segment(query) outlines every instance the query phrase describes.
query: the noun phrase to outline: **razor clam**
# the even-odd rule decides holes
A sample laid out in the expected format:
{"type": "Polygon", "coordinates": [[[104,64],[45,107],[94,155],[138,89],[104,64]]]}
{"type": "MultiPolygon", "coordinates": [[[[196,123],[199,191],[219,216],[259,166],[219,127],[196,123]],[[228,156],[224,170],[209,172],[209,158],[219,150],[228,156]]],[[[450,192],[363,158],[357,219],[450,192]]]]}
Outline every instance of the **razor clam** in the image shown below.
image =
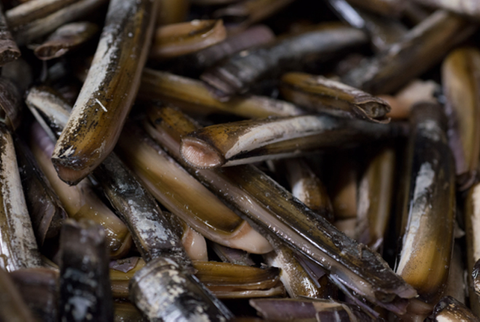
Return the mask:
{"type": "Polygon", "coordinates": [[[198,128],[193,122],[172,108],[150,108],[147,113],[148,119],[143,123],[149,134],[164,145],[171,155],[189,170],[191,174],[247,217],[261,230],[274,234],[286,245],[295,251],[300,253],[326,269],[346,286],[376,304],[399,314],[404,313],[408,300],[416,295],[416,291],[391,270],[378,253],[373,252],[368,248],[350,239],[338,231],[326,220],[309,209],[273,180],[253,166],[242,166],[209,170],[200,170],[190,167],[181,157],[178,149],[182,135],[198,128]]]}
{"type": "Polygon", "coordinates": [[[35,48],[34,52],[37,58],[44,60],[48,60],[60,57],[62,56],[71,50],[77,48],[92,38],[98,31],[98,27],[96,24],[89,22],[73,22],[62,26],[53,32],[42,44],[35,48]]]}
{"type": "Polygon", "coordinates": [[[140,311],[132,304],[128,302],[115,302],[114,305],[114,322],[147,322],[147,320],[143,318],[140,311]]]}
{"type": "MultiPolygon", "coordinates": [[[[279,276],[280,271],[276,268],[269,268],[263,269],[259,268],[220,262],[194,261],[193,264],[195,275],[214,295],[221,299],[234,298],[257,297],[265,297],[277,295],[284,295],[284,288],[280,281],[279,276]]],[[[127,272],[122,272],[114,269],[110,269],[110,276],[113,296],[118,299],[128,297],[128,283],[138,271],[142,269],[146,264],[142,259],[132,269],[127,272]]]]}
{"type": "Polygon", "coordinates": [[[253,299],[249,301],[250,305],[256,309],[258,314],[269,321],[293,321],[312,322],[333,321],[337,322],[348,321],[363,322],[374,321],[374,319],[363,312],[356,306],[331,300],[294,299],[253,299]]]}
{"type": "Polygon", "coordinates": [[[35,157],[39,165],[61,201],[69,217],[77,220],[84,219],[90,219],[103,226],[105,230],[108,244],[112,257],[120,258],[129,251],[132,243],[132,238],[130,233],[125,225],[101,200],[96,194],[92,185],[88,179],[84,179],[76,186],[69,186],[58,178],[50,158],[54,144],[46,134],[38,123],[34,123],[32,127],[30,146],[35,157]]]}
{"type": "Polygon", "coordinates": [[[4,269],[0,267],[0,289],[2,290],[0,293],[0,321],[25,322],[35,322],[36,320],[28,307],[22,298],[20,292],[15,285],[11,277],[4,269]]]}
{"type": "Polygon", "coordinates": [[[295,0],[248,0],[233,4],[226,7],[219,9],[213,13],[213,17],[223,20],[226,24],[231,33],[239,32],[256,23],[267,18],[292,3],[295,0]]]}
{"type": "Polygon", "coordinates": [[[130,170],[125,166],[115,154],[110,154],[94,172],[94,176],[98,179],[107,197],[116,210],[128,227],[133,236],[136,245],[142,256],[147,262],[157,257],[170,257],[183,267],[187,267],[191,264],[183,247],[180,238],[175,233],[167,219],[163,216],[162,212],[153,198],[140,183],[130,170]]]}
{"type": "Polygon", "coordinates": [[[106,21],[91,67],[68,122],[57,143],[52,158],[53,162],[60,178],[70,184],[75,184],[92,172],[108,155],[113,149],[119,136],[126,117],[131,107],[140,83],[141,72],[147,55],[154,24],[157,1],[143,0],[111,0],[109,6],[106,21]]]}
{"type": "Polygon", "coordinates": [[[22,184],[34,232],[39,246],[43,247],[45,240],[59,238],[60,230],[67,215],[58,197],[53,190],[50,184],[39,166],[32,153],[26,144],[18,135],[15,139],[16,156],[18,160],[20,176],[22,180],[22,184]]]}
{"type": "Polygon", "coordinates": [[[375,153],[371,157],[365,170],[360,180],[358,196],[358,208],[357,215],[358,219],[357,232],[357,240],[376,251],[383,249],[383,243],[390,217],[392,200],[394,188],[395,162],[395,151],[391,148],[384,148],[375,153]]]}
{"type": "Polygon", "coordinates": [[[6,12],[7,24],[13,24],[11,28],[14,38],[18,45],[28,45],[33,41],[52,32],[64,24],[78,19],[84,17],[98,9],[109,1],[105,0],[70,0],[66,1],[60,0],[33,0],[25,5],[26,6],[30,3],[32,4],[27,8],[22,8],[22,12],[17,12],[12,16],[8,14],[16,8],[6,12]],[[47,10],[38,10],[39,7],[49,9],[47,10]],[[46,2],[50,5],[45,6],[46,2]]]}
{"type": "Polygon", "coordinates": [[[227,321],[234,317],[225,306],[217,299],[199,282],[197,278],[184,271],[173,261],[167,258],[158,258],[150,262],[131,279],[129,287],[130,291],[130,299],[150,321],[227,321]]]}
{"type": "Polygon", "coordinates": [[[21,25],[25,25],[31,22],[40,18],[43,18],[55,12],[76,2],[78,2],[81,0],[31,0],[27,2],[14,7],[11,9],[5,12],[6,19],[8,24],[11,28],[15,28],[21,25]]]}
{"type": "Polygon", "coordinates": [[[41,260],[32,226],[31,220],[29,216],[20,178],[15,151],[14,142],[10,133],[4,124],[0,124],[0,187],[1,195],[0,230],[0,267],[9,272],[22,268],[27,268],[41,266],[41,260]]]}
{"type": "Polygon", "coordinates": [[[213,125],[193,132],[182,138],[181,154],[190,165],[200,169],[213,168],[223,166],[230,166],[280,158],[291,157],[317,149],[351,146],[357,145],[368,140],[391,138],[395,133],[397,128],[393,126],[337,117],[326,114],[284,117],[242,121],[213,125]]]}
{"type": "Polygon", "coordinates": [[[367,40],[366,34],[359,30],[336,23],[327,23],[318,25],[310,30],[297,34],[288,35],[280,38],[269,44],[238,53],[219,65],[201,75],[201,79],[213,87],[220,98],[228,98],[235,94],[246,92],[253,84],[271,73],[279,74],[294,69],[308,58],[319,57],[325,54],[364,44],[367,40]]]}
{"type": "Polygon", "coordinates": [[[0,66],[3,66],[8,63],[17,59],[22,55],[16,43],[13,39],[12,35],[7,24],[2,4],[0,4],[0,66]]]}
{"type": "Polygon", "coordinates": [[[411,120],[411,130],[408,143],[407,168],[410,179],[406,181],[403,205],[402,234],[402,248],[396,271],[403,279],[417,290],[422,299],[428,302],[432,302],[440,296],[445,289],[452,255],[455,208],[455,188],[454,161],[448,145],[446,130],[446,118],[440,105],[429,103],[419,103],[413,108],[411,120]]]}
{"type": "Polygon", "coordinates": [[[255,263],[250,256],[248,252],[242,250],[236,249],[221,245],[217,243],[210,241],[208,244],[211,249],[212,249],[222,262],[234,264],[238,265],[253,266],[255,265],[255,263]]]}
{"type": "Polygon", "coordinates": [[[58,321],[58,296],[57,292],[58,288],[58,271],[51,269],[41,267],[43,268],[35,268],[21,269],[10,273],[10,276],[20,292],[23,299],[33,314],[39,321],[50,322],[54,322],[58,321]]]}
{"type": "Polygon", "coordinates": [[[465,201],[465,222],[466,244],[466,253],[467,264],[466,266],[468,286],[468,292],[470,296],[470,307],[477,316],[480,316],[480,294],[477,294],[475,290],[475,282],[478,274],[472,276],[472,272],[479,272],[475,268],[476,263],[480,260],[480,236],[477,232],[480,226],[480,183],[475,183],[468,191],[465,201]]]}
{"type": "Polygon", "coordinates": [[[226,37],[226,31],[221,20],[191,20],[193,21],[167,25],[157,28],[155,32],[152,45],[150,49],[149,59],[154,60],[161,60],[175,57],[192,53],[219,43],[223,41],[226,37]]]}
{"type": "Polygon", "coordinates": [[[22,94],[18,86],[14,82],[6,77],[0,76],[0,117],[7,126],[14,131],[19,127],[21,122],[23,109],[22,100],[22,94]]]}
{"type": "MultiPolygon", "coordinates": [[[[283,295],[283,288],[278,278],[279,270],[275,268],[262,269],[258,268],[224,263],[201,261],[194,261],[195,276],[216,296],[223,299],[230,298],[259,297],[264,297],[271,296],[270,293],[274,295],[283,295]]],[[[111,269],[110,272],[114,297],[119,298],[123,297],[128,294],[128,283],[138,271],[145,266],[145,262],[141,259],[134,268],[125,273],[111,269]]]]}
{"type": "Polygon", "coordinates": [[[447,56],[442,65],[442,72],[443,90],[446,100],[446,108],[449,115],[450,124],[449,136],[450,146],[454,154],[455,160],[457,179],[460,189],[465,190],[474,183],[479,163],[480,151],[480,130],[477,126],[480,121],[480,51],[471,47],[463,47],[453,51],[447,56]]]}
{"type": "Polygon", "coordinates": [[[105,233],[102,227],[90,221],[75,222],[69,219],[64,224],[61,235],[60,250],[59,313],[61,321],[86,321],[90,320],[101,321],[113,321],[113,301],[110,287],[108,251],[105,233]]]}
{"type": "Polygon", "coordinates": [[[371,42],[376,52],[380,52],[386,50],[390,46],[400,40],[404,36],[407,31],[406,27],[397,20],[379,16],[363,10],[351,6],[347,0],[328,0],[328,3],[333,9],[339,18],[343,20],[353,27],[363,29],[369,33],[371,42]]]}
{"type": "Polygon", "coordinates": [[[124,161],[142,181],[145,186],[160,203],[170,211],[184,220],[196,230],[208,238],[225,246],[242,249],[252,253],[262,254],[273,250],[265,238],[257,232],[245,221],[239,217],[216,197],[216,196],[203,186],[146,135],[141,129],[128,125],[122,134],[118,146],[118,152],[124,161]]]}
{"type": "MultiPolygon", "coordinates": [[[[168,256],[173,258],[180,264],[187,267],[191,265],[181,244],[187,244],[192,248],[191,253],[195,254],[195,259],[203,259],[206,254],[206,244],[202,236],[186,227],[181,242],[180,235],[176,233],[170,219],[163,214],[153,198],[138,181],[131,171],[127,169],[114,153],[111,153],[98,168],[94,171],[94,175],[103,187],[104,193],[128,227],[137,247],[143,258],[148,261],[159,256],[168,256]],[[204,246],[202,249],[202,241],[204,246]]],[[[27,101],[32,108],[33,113],[39,109],[57,134],[63,129],[70,113],[71,107],[63,101],[53,92],[46,88],[38,87],[32,89],[27,97],[27,101]]]]}
{"type": "Polygon", "coordinates": [[[435,307],[432,315],[431,320],[437,322],[452,322],[459,321],[472,322],[476,322],[480,321],[480,319],[472,313],[472,311],[463,304],[454,298],[449,296],[447,296],[440,301],[435,307]]]}
{"type": "Polygon", "coordinates": [[[221,299],[246,298],[280,296],[284,295],[285,290],[279,279],[280,269],[273,267],[263,269],[255,267],[218,262],[195,261],[194,266],[197,271],[195,275],[215,296],[221,299]]]}
{"type": "Polygon", "coordinates": [[[187,111],[197,114],[228,113],[248,118],[257,118],[273,116],[284,116],[305,114],[303,110],[290,103],[261,96],[237,97],[233,98],[228,102],[221,102],[215,99],[202,82],[192,79],[146,68],[143,72],[139,94],[140,99],[147,100],[159,100],[174,104],[187,111]]]}
{"type": "Polygon", "coordinates": [[[160,26],[178,23],[185,21],[187,17],[190,4],[190,0],[160,0],[157,8],[156,26],[160,26]]]}
{"type": "Polygon", "coordinates": [[[179,58],[178,67],[181,70],[187,72],[191,72],[192,69],[197,70],[202,70],[212,66],[224,59],[234,54],[253,47],[266,44],[274,39],[275,37],[271,29],[264,25],[256,25],[258,26],[253,26],[240,33],[228,36],[225,40],[217,44],[199,51],[183,57],[179,58]]]}
{"type": "Polygon", "coordinates": [[[375,97],[369,94],[344,84],[327,78],[322,76],[318,76],[302,73],[288,73],[282,76],[281,91],[283,96],[288,100],[298,105],[307,107],[315,111],[331,112],[335,114],[352,118],[357,118],[374,122],[383,123],[388,123],[390,119],[386,115],[391,109],[388,103],[380,98],[375,97]]]}
{"type": "Polygon", "coordinates": [[[297,259],[293,250],[287,247],[274,237],[270,237],[269,240],[275,250],[262,256],[267,264],[272,267],[277,267],[281,269],[280,275],[280,279],[284,286],[288,294],[292,298],[306,297],[313,298],[324,298],[328,296],[328,288],[321,284],[316,280],[310,276],[297,259]]]}
{"type": "Polygon", "coordinates": [[[398,89],[413,78],[421,74],[437,63],[453,47],[470,36],[476,30],[476,26],[469,23],[455,14],[439,10],[430,15],[428,19],[417,25],[406,34],[401,41],[391,46],[387,51],[372,58],[364,60],[359,66],[353,69],[342,78],[342,82],[356,88],[361,89],[374,95],[391,93],[398,89]]]}
{"type": "Polygon", "coordinates": [[[334,217],[333,207],[324,185],[304,159],[300,158],[296,158],[294,159],[289,159],[281,160],[280,166],[281,170],[285,172],[287,180],[291,188],[292,195],[297,198],[312,210],[321,215],[331,222],[333,221],[334,217]]]}
{"type": "Polygon", "coordinates": [[[480,19],[480,3],[475,0],[414,0],[413,3],[416,3],[430,7],[451,11],[464,16],[468,16],[473,19],[477,21],[480,19]]]}

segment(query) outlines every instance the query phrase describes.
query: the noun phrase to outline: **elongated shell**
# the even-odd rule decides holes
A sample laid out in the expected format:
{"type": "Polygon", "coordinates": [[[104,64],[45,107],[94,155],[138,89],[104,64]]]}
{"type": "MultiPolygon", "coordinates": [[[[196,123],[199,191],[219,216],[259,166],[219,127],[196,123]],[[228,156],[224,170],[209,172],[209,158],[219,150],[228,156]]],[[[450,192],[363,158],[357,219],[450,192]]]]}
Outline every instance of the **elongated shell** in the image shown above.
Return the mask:
{"type": "Polygon", "coordinates": [[[434,301],[445,289],[452,253],[455,210],[455,189],[454,166],[446,135],[446,120],[440,105],[425,103],[414,106],[411,124],[412,128],[409,140],[408,153],[410,181],[406,186],[405,201],[403,224],[404,229],[402,250],[396,272],[404,278],[406,282],[415,287],[425,301],[434,301]]]}
{"type": "Polygon", "coordinates": [[[192,20],[194,21],[168,25],[157,28],[149,56],[150,59],[158,60],[171,58],[195,52],[222,42],[226,37],[226,31],[221,20],[192,20]]]}
{"type": "MultiPolygon", "coordinates": [[[[150,260],[159,256],[170,256],[183,266],[192,266],[181,244],[180,238],[175,234],[174,229],[168,220],[162,213],[152,196],[141,185],[136,178],[117,157],[113,152],[106,159],[94,173],[103,186],[105,194],[129,228],[138,249],[146,261],[150,260]]],[[[43,88],[33,88],[26,99],[32,107],[34,112],[40,110],[47,119],[49,124],[54,126],[56,130],[63,130],[71,108],[56,95],[47,89],[43,88]]]]}
{"type": "Polygon", "coordinates": [[[386,115],[391,109],[387,102],[381,99],[359,90],[339,82],[328,79],[322,76],[317,76],[301,73],[287,73],[282,78],[282,93],[288,100],[293,102],[298,105],[305,106],[315,111],[336,112],[342,115],[382,123],[388,123],[389,119],[386,115]]]}
{"type": "Polygon", "coordinates": [[[250,298],[261,297],[284,296],[285,290],[279,278],[280,269],[274,267],[266,268],[260,268],[228,263],[217,262],[195,261],[194,266],[197,271],[195,275],[214,295],[221,299],[227,299],[250,298]]]}
{"type": "Polygon", "coordinates": [[[156,321],[226,321],[234,317],[228,310],[219,300],[212,296],[198,280],[189,274],[182,271],[173,260],[159,258],[152,261],[145,267],[134,275],[130,282],[130,298],[145,316],[151,320],[156,321]]]}
{"type": "MultiPolygon", "coordinates": [[[[92,13],[103,5],[107,3],[107,0],[71,0],[65,1],[61,0],[31,1],[29,8],[22,8],[22,10],[16,18],[9,18],[9,12],[7,12],[7,23],[14,23],[12,30],[14,38],[18,45],[25,45],[29,44],[33,41],[52,32],[56,29],[64,24],[78,19],[92,13]],[[39,9],[42,5],[45,10],[39,9]],[[22,22],[17,20],[18,17],[22,22]]],[[[27,6],[30,2],[25,4],[27,6]]],[[[11,11],[15,10],[14,7],[11,11]]]]}
{"type": "Polygon", "coordinates": [[[317,213],[323,216],[332,223],[334,215],[331,201],[325,186],[304,159],[300,158],[295,159],[288,159],[282,160],[281,169],[286,172],[286,178],[291,188],[292,195],[304,203],[304,204],[317,213]]]}
{"type": "Polygon", "coordinates": [[[223,41],[217,44],[199,51],[183,57],[180,61],[182,66],[180,67],[182,70],[201,69],[213,66],[215,64],[233,54],[252,47],[265,44],[274,39],[274,35],[271,29],[263,25],[258,25],[250,28],[241,33],[229,36],[223,41]]]}
{"type": "Polygon", "coordinates": [[[270,73],[276,74],[293,69],[301,63],[307,57],[314,55],[319,55],[344,48],[362,44],[366,41],[366,35],[358,30],[338,24],[325,24],[318,26],[314,29],[300,34],[283,37],[269,44],[239,53],[231,57],[225,62],[202,74],[201,79],[219,91],[219,96],[229,97],[235,94],[244,92],[256,82],[270,73]]]}
{"type": "Polygon", "coordinates": [[[196,275],[207,287],[210,285],[217,285],[229,286],[233,288],[256,289],[256,288],[260,289],[274,286],[279,283],[279,268],[268,268],[262,269],[260,268],[221,262],[213,262],[197,261],[193,263],[197,271],[196,275]]]}
{"type": "Polygon", "coordinates": [[[22,179],[23,187],[34,231],[39,245],[42,247],[46,239],[55,238],[59,237],[60,230],[67,215],[58,197],[53,190],[50,184],[35,159],[31,151],[23,140],[18,137],[15,140],[20,173],[22,179]]]}
{"type": "Polygon", "coordinates": [[[460,302],[452,297],[448,296],[444,298],[435,306],[433,314],[433,321],[438,322],[448,322],[461,321],[476,322],[480,321],[478,317],[474,315],[472,311],[460,302]]]}
{"type": "Polygon", "coordinates": [[[444,91],[446,99],[446,104],[450,117],[451,130],[449,132],[449,137],[450,145],[455,157],[456,172],[461,189],[463,190],[467,188],[472,184],[476,174],[479,162],[480,152],[480,128],[477,126],[480,121],[480,51],[474,48],[459,48],[448,55],[442,65],[442,78],[444,91]]]}
{"type": "Polygon", "coordinates": [[[41,265],[40,255],[27,208],[19,174],[13,139],[4,124],[0,124],[0,190],[1,194],[0,229],[0,267],[8,271],[13,271],[22,268],[36,267],[41,265]]]}
{"type": "Polygon", "coordinates": [[[63,8],[72,4],[72,3],[79,2],[79,0],[38,0],[36,1],[29,1],[17,6],[7,11],[5,14],[7,21],[10,27],[18,27],[16,26],[27,24],[35,20],[49,15],[63,8]]]}
{"type": "Polygon", "coordinates": [[[129,126],[127,131],[123,132],[118,146],[123,159],[139,177],[155,198],[170,211],[184,220],[194,228],[210,239],[227,246],[243,249],[253,253],[261,254],[271,251],[271,247],[267,240],[252,228],[248,223],[238,216],[208,190],[204,187],[174,160],[169,156],[140,130],[129,126]]]}
{"type": "Polygon", "coordinates": [[[217,101],[202,82],[192,79],[146,68],[145,69],[142,76],[141,86],[139,90],[139,97],[144,100],[161,100],[171,103],[195,114],[228,113],[248,118],[257,118],[273,116],[286,116],[304,114],[303,110],[290,103],[261,96],[239,97],[232,98],[228,103],[217,101]]]}
{"type": "Polygon", "coordinates": [[[109,269],[109,256],[105,238],[105,233],[101,226],[95,224],[91,221],[85,221],[78,223],[69,219],[62,228],[60,256],[61,260],[60,269],[60,305],[59,309],[61,320],[65,321],[86,320],[90,319],[100,321],[113,321],[113,301],[110,288],[109,269]]]}
{"type": "Polygon", "coordinates": [[[182,139],[181,152],[186,161],[197,168],[202,169],[250,163],[258,161],[293,156],[316,149],[357,144],[366,141],[392,136],[394,128],[386,125],[374,124],[359,120],[352,120],[326,115],[303,116],[249,120],[209,126],[189,134],[182,139]]]}
{"type": "Polygon", "coordinates": [[[76,184],[102,162],[112,150],[119,136],[126,117],[132,105],[138,89],[141,73],[147,54],[153,28],[154,14],[156,7],[156,1],[144,0],[139,1],[133,0],[114,0],[110,2],[106,21],[98,47],[87,77],[77,100],[72,114],[56,145],[52,159],[60,178],[71,184],[76,184]]]}
{"type": "Polygon", "coordinates": [[[70,218],[78,220],[83,219],[89,219],[103,226],[105,230],[107,238],[107,242],[111,252],[111,256],[115,258],[121,257],[128,252],[132,244],[132,240],[131,235],[124,223],[103,202],[97,195],[90,181],[85,179],[75,186],[69,186],[58,178],[51,162],[49,158],[53,149],[53,141],[48,137],[37,122],[32,126],[31,141],[31,148],[42,170],[60,199],[70,218]]]}
{"type": "Polygon", "coordinates": [[[401,41],[393,45],[385,52],[364,61],[357,67],[351,70],[342,78],[342,82],[375,95],[393,92],[415,77],[420,75],[436,63],[455,45],[473,33],[476,27],[455,14],[440,10],[430,15],[427,19],[409,31],[401,41]]]}
{"type": "Polygon", "coordinates": [[[94,36],[98,31],[98,27],[96,24],[88,22],[75,22],[73,23],[65,24],[50,35],[46,41],[39,46],[35,48],[34,52],[37,57],[42,60],[48,60],[60,57],[73,49],[77,48],[94,36]]]}
{"type": "Polygon", "coordinates": [[[123,220],[127,223],[135,241],[137,248],[147,262],[158,257],[169,257],[173,259],[183,267],[191,265],[180,239],[175,233],[169,222],[164,216],[153,198],[115,154],[111,154],[99,167],[94,173],[101,183],[108,198],[117,210],[123,220]]]}
{"type": "Polygon", "coordinates": [[[359,189],[357,217],[358,218],[357,235],[358,241],[368,246],[377,251],[383,248],[383,244],[390,218],[392,201],[394,188],[395,160],[395,153],[393,149],[389,148],[385,148],[375,153],[373,157],[369,158],[369,163],[361,179],[359,189]]]}
{"type": "Polygon", "coordinates": [[[406,300],[415,296],[416,292],[398,276],[394,274],[378,253],[373,252],[368,248],[343,235],[323,218],[313,212],[295,198],[281,186],[255,167],[245,166],[207,170],[198,170],[181,161],[178,149],[181,136],[198,127],[190,120],[179,112],[170,108],[150,109],[149,120],[145,124],[150,134],[165,145],[172,155],[188,169],[191,174],[251,220],[258,228],[273,234],[287,246],[312,260],[326,269],[342,283],[376,304],[400,314],[405,313],[406,300]]]}

